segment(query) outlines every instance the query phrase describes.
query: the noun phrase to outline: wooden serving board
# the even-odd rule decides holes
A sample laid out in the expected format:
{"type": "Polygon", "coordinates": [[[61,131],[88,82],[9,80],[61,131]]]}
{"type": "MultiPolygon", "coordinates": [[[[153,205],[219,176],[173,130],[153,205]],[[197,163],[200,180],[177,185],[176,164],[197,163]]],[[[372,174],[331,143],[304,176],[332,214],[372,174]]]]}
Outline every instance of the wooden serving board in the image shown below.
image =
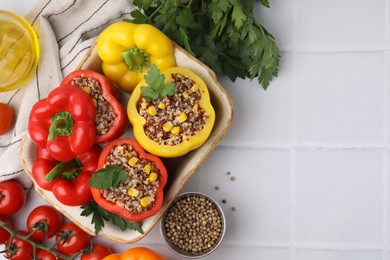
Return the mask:
{"type": "MultiPolygon", "coordinates": [[[[175,55],[178,66],[185,67],[197,73],[205,82],[208,87],[210,94],[211,102],[215,110],[216,118],[213,130],[207,141],[199,148],[181,157],[170,159],[163,159],[169,175],[167,184],[164,190],[164,202],[161,210],[155,215],[142,222],[142,229],[144,233],[141,234],[136,231],[122,231],[118,228],[110,223],[105,223],[105,227],[98,234],[116,242],[126,244],[138,241],[148,234],[148,233],[158,221],[193,174],[212,151],[227,132],[231,124],[233,117],[233,104],[228,94],[218,81],[214,72],[201,62],[192,56],[176,44],[175,46],[175,55]]],[[[36,158],[36,153],[37,147],[32,142],[28,134],[26,134],[19,148],[19,155],[21,163],[27,175],[32,179],[36,191],[41,196],[50,204],[85,231],[92,235],[96,235],[94,231],[94,227],[91,223],[92,216],[86,217],[80,216],[82,209],[79,207],[66,206],[61,203],[55,198],[51,192],[41,189],[36,183],[31,173],[32,165],[36,158]]],[[[95,46],[93,45],[80,64],[77,69],[90,69],[102,73],[101,68],[101,61],[97,54],[95,46]]],[[[126,108],[128,95],[124,94],[121,98],[123,104],[126,108]]],[[[132,137],[132,130],[131,124],[124,136],[128,137],[132,137]]]]}

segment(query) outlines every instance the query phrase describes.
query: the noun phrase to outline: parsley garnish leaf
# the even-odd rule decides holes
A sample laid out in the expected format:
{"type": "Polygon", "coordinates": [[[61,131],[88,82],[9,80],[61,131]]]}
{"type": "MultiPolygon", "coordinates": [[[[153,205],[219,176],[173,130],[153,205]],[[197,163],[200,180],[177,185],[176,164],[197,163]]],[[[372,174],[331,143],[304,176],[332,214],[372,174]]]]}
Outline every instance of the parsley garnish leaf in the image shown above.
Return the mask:
{"type": "Polygon", "coordinates": [[[141,86],[141,89],[142,93],[146,100],[150,101],[153,100],[160,99],[167,95],[171,96],[174,95],[175,91],[175,84],[172,82],[165,83],[165,75],[160,73],[160,71],[157,66],[153,64],[148,71],[147,75],[144,76],[145,82],[148,86],[141,86]]]}
{"type": "Polygon", "coordinates": [[[113,224],[117,226],[122,230],[120,231],[124,231],[126,228],[127,227],[124,219],[120,217],[120,216],[113,213],[110,213],[111,219],[113,224]]]}
{"type": "Polygon", "coordinates": [[[160,73],[160,71],[156,65],[154,64],[153,64],[148,71],[147,75],[144,76],[145,81],[152,89],[156,91],[160,88],[161,88],[165,80],[165,75],[160,73]]]}
{"type": "Polygon", "coordinates": [[[150,87],[143,87],[145,86],[141,87],[142,94],[144,95],[146,99],[150,101],[150,100],[154,100],[159,99],[159,94],[154,90],[150,87]]]}
{"type": "Polygon", "coordinates": [[[169,83],[165,85],[164,89],[162,89],[161,94],[162,98],[163,97],[167,95],[171,95],[171,93],[174,93],[175,89],[175,84],[173,82],[169,82],[169,83]]]}
{"type": "Polygon", "coordinates": [[[136,222],[132,222],[132,221],[125,220],[126,225],[129,230],[134,230],[140,233],[141,234],[143,234],[143,230],[142,229],[140,223],[136,222]]]}
{"type": "Polygon", "coordinates": [[[106,165],[105,167],[92,174],[92,178],[91,176],[89,183],[89,186],[93,188],[104,189],[114,188],[118,186],[119,184],[124,182],[128,179],[128,175],[121,167],[109,165],[106,165]]]}
{"type": "Polygon", "coordinates": [[[104,226],[104,217],[100,212],[96,203],[95,202],[91,203],[93,202],[81,206],[81,207],[83,210],[80,215],[86,217],[92,214],[91,224],[94,224],[95,233],[98,234],[104,226]]]}
{"type": "Polygon", "coordinates": [[[116,214],[107,211],[98,205],[95,201],[92,201],[80,207],[84,210],[79,215],[87,217],[93,213],[91,222],[94,226],[95,232],[97,234],[101,231],[104,226],[105,221],[110,221],[114,225],[118,227],[121,231],[125,231],[126,229],[138,231],[140,234],[144,234],[141,227],[141,223],[129,221],[123,218],[116,214]]]}

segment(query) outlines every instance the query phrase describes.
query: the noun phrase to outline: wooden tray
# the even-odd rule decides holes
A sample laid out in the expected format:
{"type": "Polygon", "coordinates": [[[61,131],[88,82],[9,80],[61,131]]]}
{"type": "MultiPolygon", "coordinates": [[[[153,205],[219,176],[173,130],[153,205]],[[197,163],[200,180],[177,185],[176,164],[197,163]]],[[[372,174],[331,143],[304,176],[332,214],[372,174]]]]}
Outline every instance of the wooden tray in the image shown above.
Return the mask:
{"type": "MultiPolygon", "coordinates": [[[[119,243],[123,244],[136,242],[145,236],[158,221],[179,193],[185,184],[215,147],[228,130],[231,124],[233,116],[233,104],[228,94],[218,81],[214,72],[198,60],[189,54],[179,46],[175,45],[175,54],[178,66],[186,67],[192,70],[196,73],[204,80],[208,87],[212,104],[215,110],[216,118],[213,130],[207,141],[199,148],[189,153],[184,156],[172,159],[163,159],[169,175],[167,184],[164,190],[164,202],[161,210],[155,215],[142,222],[142,229],[145,234],[141,234],[136,231],[122,231],[110,223],[106,222],[104,227],[98,235],[100,235],[119,243]]],[[[81,211],[80,207],[73,207],[64,205],[57,200],[51,192],[41,189],[36,183],[31,173],[32,165],[36,158],[36,147],[27,134],[22,141],[19,148],[19,155],[21,163],[25,171],[34,183],[35,190],[41,196],[50,204],[85,231],[92,235],[96,235],[94,231],[94,227],[91,223],[92,216],[86,217],[80,216],[81,211]]],[[[97,54],[95,46],[93,45],[77,68],[78,69],[90,69],[101,73],[101,61],[97,54]]],[[[126,108],[128,95],[124,94],[121,98],[123,104],[126,108]]],[[[132,136],[132,130],[131,125],[124,136],[132,136]]]]}

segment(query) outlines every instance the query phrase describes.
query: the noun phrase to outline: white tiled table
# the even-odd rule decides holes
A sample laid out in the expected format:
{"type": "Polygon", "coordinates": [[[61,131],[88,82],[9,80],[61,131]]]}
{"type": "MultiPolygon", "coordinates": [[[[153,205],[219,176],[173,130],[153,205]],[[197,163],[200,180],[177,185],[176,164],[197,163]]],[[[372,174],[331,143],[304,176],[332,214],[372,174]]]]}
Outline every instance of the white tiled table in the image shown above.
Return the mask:
{"type": "MultiPolygon", "coordinates": [[[[229,92],[235,104],[235,117],[230,131],[220,144],[190,180],[184,190],[195,190],[207,193],[220,202],[226,215],[228,224],[225,238],[221,247],[207,259],[324,260],[389,260],[390,226],[389,204],[390,136],[390,1],[382,0],[271,0],[271,9],[256,8],[260,20],[276,38],[281,51],[280,76],[271,83],[269,90],[264,91],[254,82],[239,80],[233,83],[223,76],[219,79],[229,92]]],[[[173,259],[178,259],[163,245],[157,226],[148,236],[136,244],[152,247],[173,259]]],[[[34,2],[1,0],[0,7],[22,13],[27,12],[34,2]]],[[[32,191],[27,206],[20,215],[22,219],[34,206],[45,202],[32,191]]],[[[120,245],[98,238],[112,246],[117,252],[122,251],[130,245],[120,245]]],[[[20,221],[17,226],[24,227],[24,222],[20,221]]]]}

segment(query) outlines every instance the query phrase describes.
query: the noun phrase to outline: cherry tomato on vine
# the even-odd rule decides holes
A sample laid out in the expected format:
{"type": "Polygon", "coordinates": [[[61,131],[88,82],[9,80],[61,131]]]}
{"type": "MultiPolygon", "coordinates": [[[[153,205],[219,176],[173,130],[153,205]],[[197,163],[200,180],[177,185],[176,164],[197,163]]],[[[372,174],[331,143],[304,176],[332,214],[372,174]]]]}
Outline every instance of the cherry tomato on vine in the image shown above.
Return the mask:
{"type": "MultiPolygon", "coordinates": [[[[75,254],[89,246],[91,238],[91,236],[84,231],[75,224],[71,222],[64,224],[60,229],[60,232],[73,234],[65,243],[61,242],[58,243],[57,246],[58,251],[66,255],[71,255],[75,254]]],[[[61,238],[58,234],[56,237],[56,241],[57,241],[61,238]]]]}
{"type": "Polygon", "coordinates": [[[88,253],[88,252],[83,253],[80,259],[81,260],[101,260],[105,257],[113,253],[111,248],[105,245],[101,244],[94,244],[91,252],[88,253]]]}
{"type": "Polygon", "coordinates": [[[62,258],[56,258],[56,256],[52,254],[52,253],[45,250],[41,250],[41,249],[37,251],[36,258],[42,260],[62,260],[62,258]]]}
{"type": "MultiPolygon", "coordinates": [[[[10,233],[3,228],[0,227],[0,243],[4,243],[5,242],[9,239],[10,235],[10,233]]],[[[10,227],[12,228],[12,224],[11,220],[7,217],[6,216],[0,215],[0,221],[4,222],[5,223],[10,227]]]]}
{"type": "Polygon", "coordinates": [[[39,230],[31,236],[41,240],[50,238],[54,236],[57,232],[57,230],[61,228],[62,224],[62,217],[60,213],[54,208],[50,206],[46,205],[41,205],[32,210],[28,216],[26,222],[27,228],[30,233],[37,229],[39,230]],[[43,221],[46,221],[47,227],[46,233],[46,237],[44,232],[37,227],[37,225],[44,225],[43,221]]]}
{"type": "MultiPolygon", "coordinates": [[[[8,239],[5,247],[7,251],[8,250],[14,249],[14,254],[10,254],[12,253],[8,252],[5,254],[8,259],[18,260],[22,260],[31,259],[31,255],[33,255],[33,245],[26,241],[17,237],[12,238],[12,247],[7,246],[10,244],[10,239],[8,239]]],[[[17,231],[18,233],[27,236],[29,233],[27,231],[21,230],[22,231],[17,231]]]]}
{"type": "Polygon", "coordinates": [[[23,187],[20,183],[15,180],[8,180],[6,181],[0,182],[0,215],[4,215],[8,216],[13,214],[20,210],[24,205],[26,201],[26,193],[23,187]]]}
{"type": "Polygon", "coordinates": [[[15,120],[15,115],[13,109],[8,105],[4,103],[0,103],[0,119],[1,117],[0,124],[0,135],[2,135],[6,133],[11,130],[14,124],[15,120]]]}

